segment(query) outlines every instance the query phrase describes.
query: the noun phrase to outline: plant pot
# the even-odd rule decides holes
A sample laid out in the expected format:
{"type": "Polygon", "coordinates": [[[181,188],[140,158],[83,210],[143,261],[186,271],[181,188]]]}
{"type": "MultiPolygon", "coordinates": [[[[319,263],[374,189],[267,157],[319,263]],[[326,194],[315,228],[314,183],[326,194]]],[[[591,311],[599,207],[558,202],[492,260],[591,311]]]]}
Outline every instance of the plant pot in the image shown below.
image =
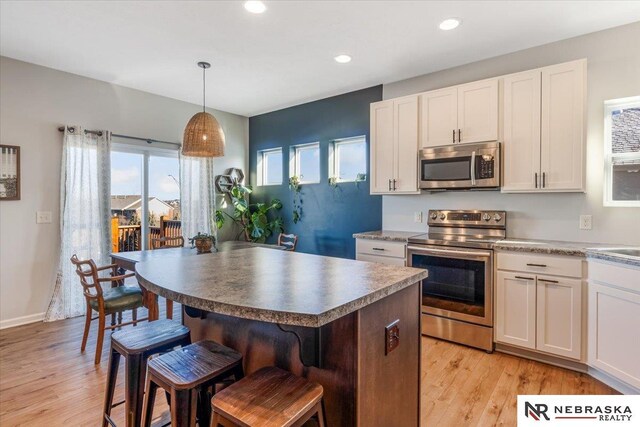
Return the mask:
{"type": "Polygon", "coordinates": [[[212,252],[212,248],[213,244],[212,240],[208,238],[204,239],[195,239],[194,242],[197,250],[197,254],[208,253],[212,252]]]}

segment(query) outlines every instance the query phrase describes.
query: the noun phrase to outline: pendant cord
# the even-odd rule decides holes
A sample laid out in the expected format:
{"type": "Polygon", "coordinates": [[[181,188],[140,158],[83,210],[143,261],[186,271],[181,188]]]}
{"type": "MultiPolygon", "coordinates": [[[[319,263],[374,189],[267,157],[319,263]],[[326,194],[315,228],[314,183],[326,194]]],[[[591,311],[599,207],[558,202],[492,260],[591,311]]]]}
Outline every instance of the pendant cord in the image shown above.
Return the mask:
{"type": "Polygon", "coordinates": [[[206,81],[205,76],[206,68],[203,67],[203,112],[205,112],[206,104],[206,81]]]}

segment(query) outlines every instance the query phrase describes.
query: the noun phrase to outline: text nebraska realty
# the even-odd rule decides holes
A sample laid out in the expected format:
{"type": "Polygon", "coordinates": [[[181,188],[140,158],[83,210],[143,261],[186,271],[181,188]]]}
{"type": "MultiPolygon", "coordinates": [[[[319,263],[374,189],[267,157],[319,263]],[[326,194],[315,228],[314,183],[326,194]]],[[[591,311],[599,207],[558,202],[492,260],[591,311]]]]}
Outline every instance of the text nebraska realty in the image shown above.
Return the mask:
{"type": "MultiPolygon", "coordinates": [[[[588,405],[561,405],[557,406],[553,405],[553,412],[556,419],[596,419],[599,421],[621,421],[630,422],[633,414],[630,406],[620,405],[606,405],[602,406],[598,405],[594,406],[588,405]]],[[[541,404],[531,405],[528,401],[525,404],[525,410],[531,410],[538,415],[549,420],[547,413],[549,409],[547,404],[541,404]]]]}

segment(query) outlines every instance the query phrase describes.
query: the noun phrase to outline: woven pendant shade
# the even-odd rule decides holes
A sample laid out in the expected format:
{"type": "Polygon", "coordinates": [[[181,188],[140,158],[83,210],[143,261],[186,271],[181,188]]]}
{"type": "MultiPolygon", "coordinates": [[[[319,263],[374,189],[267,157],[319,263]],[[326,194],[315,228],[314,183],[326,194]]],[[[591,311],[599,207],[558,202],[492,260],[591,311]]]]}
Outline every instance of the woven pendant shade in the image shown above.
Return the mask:
{"type": "Polygon", "coordinates": [[[205,112],[199,112],[191,118],[185,128],[184,132],[182,148],[182,154],[186,156],[201,157],[220,157],[224,156],[225,135],[220,125],[214,116],[205,112]]]}

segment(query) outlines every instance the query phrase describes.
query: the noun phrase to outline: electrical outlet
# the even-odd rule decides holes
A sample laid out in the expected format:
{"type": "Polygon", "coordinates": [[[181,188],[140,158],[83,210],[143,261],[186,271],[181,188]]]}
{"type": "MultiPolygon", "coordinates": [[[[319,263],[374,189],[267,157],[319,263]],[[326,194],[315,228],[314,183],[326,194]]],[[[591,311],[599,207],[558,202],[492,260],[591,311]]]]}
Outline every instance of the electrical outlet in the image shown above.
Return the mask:
{"type": "Polygon", "coordinates": [[[592,215],[580,215],[580,223],[579,228],[582,230],[591,230],[592,228],[592,215]]]}
{"type": "Polygon", "coordinates": [[[419,223],[423,222],[422,221],[422,212],[420,211],[416,211],[418,212],[414,212],[414,222],[419,223]]]}
{"type": "Polygon", "coordinates": [[[399,319],[397,319],[385,327],[385,355],[387,355],[398,347],[400,342],[399,319]]]}
{"type": "Polygon", "coordinates": [[[52,221],[52,212],[50,211],[37,211],[36,216],[36,223],[38,224],[42,224],[51,223],[52,221]]]}

